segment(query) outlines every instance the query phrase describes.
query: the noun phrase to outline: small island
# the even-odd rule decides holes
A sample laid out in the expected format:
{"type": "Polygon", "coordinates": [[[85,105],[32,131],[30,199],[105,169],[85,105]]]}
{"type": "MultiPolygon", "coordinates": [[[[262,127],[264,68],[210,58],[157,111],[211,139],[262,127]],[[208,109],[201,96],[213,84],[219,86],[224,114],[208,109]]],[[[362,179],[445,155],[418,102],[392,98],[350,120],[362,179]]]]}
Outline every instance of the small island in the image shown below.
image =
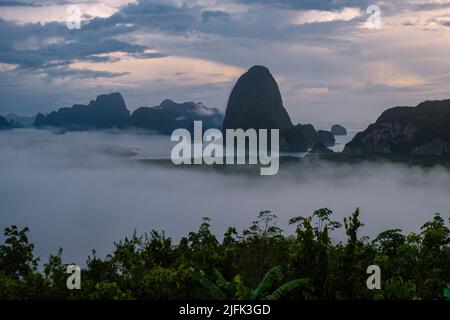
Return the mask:
{"type": "Polygon", "coordinates": [[[357,134],[352,141],[345,146],[344,153],[351,154],[400,154],[436,156],[450,155],[450,99],[438,101],[426,101],[421,103],[415,107],[394,107],[383,112],[379,118],[365,130],[357,134]]]}
{"type": "Polygon", "coordinates": [[[345,136],[347,135],[347,131],[346,128],[341,125],[337,124],[334,124],[331,129],[331,133],[335,136],[345,136]]]}

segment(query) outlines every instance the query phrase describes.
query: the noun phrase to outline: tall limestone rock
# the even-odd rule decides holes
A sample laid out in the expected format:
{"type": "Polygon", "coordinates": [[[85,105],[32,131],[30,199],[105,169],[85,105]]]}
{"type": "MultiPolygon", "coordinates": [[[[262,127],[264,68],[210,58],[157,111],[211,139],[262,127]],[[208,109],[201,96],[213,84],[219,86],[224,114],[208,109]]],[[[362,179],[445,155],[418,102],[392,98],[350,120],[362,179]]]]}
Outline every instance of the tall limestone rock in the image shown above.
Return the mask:
{"type": "Polygon", "coordinates": [[[286,110],[283,105],[282,98],[277,83],[268,69],[262,66],[254,66],[239,78],[230,95],[223,124],[223,129],[235,129],[240,128],[245,130],[250,128],[259,129],[278,129],[283,130],[292,127],[292,122],[286,110]]]}
{"type": "Polygon", "coordinates": [[[334,137],[330,132],[321,130],[317,131],[311,124],[304,125],[298,124],[294,126],[286,110],[283,105],[282,99],[278,85],[270,72],[266,67],[260,66],[254,66],[239,78],[230,95],[223,124],[223,130],[230,129],[280,129],[280,147],[282,151],[297,152],[304,152],[319,142],[321,142],[326,145],[334,145],[334,137]]]}

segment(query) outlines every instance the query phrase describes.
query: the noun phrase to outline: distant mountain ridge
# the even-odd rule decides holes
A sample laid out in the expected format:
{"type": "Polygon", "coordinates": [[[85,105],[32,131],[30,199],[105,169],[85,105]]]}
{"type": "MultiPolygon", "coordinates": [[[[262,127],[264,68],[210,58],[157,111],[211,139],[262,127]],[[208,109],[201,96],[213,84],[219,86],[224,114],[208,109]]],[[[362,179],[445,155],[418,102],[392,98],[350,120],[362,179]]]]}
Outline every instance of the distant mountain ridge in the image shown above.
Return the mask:
{"type": "Polygon", "coordinates": [[[76,104],[69,108],[61,108],[46,115],[41,113],[36,116],[35,127],[40,128],[57,128],[69,131],[86,130],[111,129],[124,129],[137,128],[152,131],[161,134],[171,134],[173,130],[178,128],[193,129],[193,122],[201,120],[206,128],[220,126],[223,120],[223,116],[218,109],[213,108],[209,108],[200,103],[189,102],[181,103],[176,103],[171,100],[165,100],[159,106],[151,107],[140,107],[132,113],[127,109],[125,102],[120,93],[113,93],[105,95],[101,95],[87,105],[82,105],[76,104]]]}
{"type": "Polygon", "coordinates": [[[155,131],[162,134],[171,134],[175,129],[184,128],[190,131],[193,131],[193,125],[194,121],[202,121],[204,129],[215,128],[221,128],[221,124],[223,120],[223,115],[217,108],[209,108],[200,103],[189,102],[181,103],[177,103],[169,99],[162,102],[159,106],[151,107],[141,107],[134,111],[130,119],[130,126],[137,128],[141,128],[155,131]]]}
{"type": "Polygon", "coordinates": [[[26,128],[33,127],[36,117],[37,116],[20,116],[14,113],[10,113],[4,117],[10,122],[11,127],[16,128],[26,128]]]}
{"type": "Polygon", "coordinates": [[[369,125],[367,129],[357,134],[352,141],[345,146],[344,153],[355,154],[377,153],[382,154],[408,154],[431,155],[450,155],[450,99],[446,100],[430,101],[423,102],[415,107],[395,107],[384,111],[374,124],[369,125]]]}
{"type": "Polygon", "coordinates": [[[55,127],[62,128],[66,130],[81,130],[96,129],[119,128],[124,128],[127,124],[130,116],[130,112],[127,108],[124,100],[120,93],[113,93],[108,95],[100,95],[95,100],[91,100],[88,105],[75,104],[70,108],[61,108],[46,115],[38,114],[35,123],[35,127],[55,127]]]}

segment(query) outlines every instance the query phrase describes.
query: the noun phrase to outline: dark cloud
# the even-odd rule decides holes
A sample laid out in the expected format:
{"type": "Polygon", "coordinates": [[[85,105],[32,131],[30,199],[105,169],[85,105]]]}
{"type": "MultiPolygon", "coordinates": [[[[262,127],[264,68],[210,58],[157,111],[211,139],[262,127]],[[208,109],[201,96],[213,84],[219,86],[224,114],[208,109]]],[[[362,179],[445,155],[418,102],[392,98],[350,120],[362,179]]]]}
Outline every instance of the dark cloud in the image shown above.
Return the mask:
{"type": "Polygon", "coordinates": [[[0,3],[0,7],[38,7],[42,5],[33,2],[29,3],[30,2],[14,1],[1,1],[0,3]]]}
{"type": "Polygon", "coordinates": [[[224,11],[210,10],[206,10],[202,12],[202,17],[203,21],[207,21],[213,19],[213,20],[218,19],[226,19],[230,18],[230,14],[229,13],[224,11]]]}
{"type": "Polygon", "coordinates": [[[45,73],[53,78],[64,78],[68,77],[72,78],[85,79],[110,78],[114,78],[130,74],[127,72],[114,72],[100,71],[84,69],[79,69],[63,68],[55,68],[45,69],[45,73]]]}
{"type": "Polygon", "coordinates": [[[146,57],[153,57],[150,55],[146,55],[144,51],[144,47],[112,39],[106,39],[98,41],[82,41],[66,42],[50,45],[34,50],[12,50],[0,52],[0,62],[11,64],[16,64],[21,67],[40,68],[48,66],[54,66],[54,60],[58,65],[69,64],[76,60],[99,62],[111,61],[111,58],[98,56],[98,55],[111,53],[119,51],[126,52],[134,56],[142,55],[146,57]]]}
{"type": "Polygon", "coordinates": [[[64,0],[26,0],[22,1],[8,0],[2,0],[0,3],[0,7],[43,7],[53,5],[63,5],[68,4],[66,5],[75,4],[89,4],[98,3],[102,1],[100,0],[74,0],[70,1],[64,0]]]}
{"type": "Polygon", "coordinates": [[[444,2],[438,2],[440,1],[433,2],[435,1],[429,1],[431,2],[424,3],[420,3],[415,6],[416,9],[419,10],[428,10],[443,9],[447,9],[449,8],[449,4],[448,1],[444,2]]]}
{"type": "MultiPolygon", "coordinates": [[[[77,60],[92,62],[113,62],[119,59],[107,55],[116,52],[123,52],[135,58],[147,59],[167,56],[167,54],[156,52],[146,52],[149,47],[115,39],[114,36],[130,32],[130,27],[121,25],[107,19],[94,19],[86,23],[82,30],[69,30],[64,23],[54,22],[45,24],[37,23],[20,24],[5,20],[0,18],[0,36],[3,40],[0,44],[0,62],[16,65],[20,68],[34,69],[39,71],[69,64],[77,60]],[[17,47],[29,41],[40,44],[38,48],[28,49],[18,49],[17,47]]],[[[50,76],[56,77],[60,75],[76,75],[77,70],[71,69],[65,73],[60,71],[50,70],[44,73],[50,76]]],[[[121,75],[99,72],[92,72],[92,76],[99,77],[103,75],[108,77],[121,75]]],[[[81,70],[78,77],[85,78],[89,73],[81,70]]]]}
{"type": "Polygon", "coordinates": [[[125,52],[134,57],[141,58],[156,58],[168,56],[164,53],[146,53],[148,47],[114,39],[135,32],[158,32],[173,36],[199,34],[210,34],[225,37],[234,37],[253,38],[265,40],[275,39],[279,41],[292,39],[304,35],[318,34],[322,35],[335,31],[340,25],[334,22],[324,23],[307,26],[287,26],[283,28],[273,28],[278,19],[262,12],[252,10],[238,17],[232,17],[228,12],[215,10],[203,10],[197,5],[179,5],[169,4],[152,1],[139,1],[125,6],[115,14],[107,18],[96,18],[83,22],[81,30],[68,30],[64,23],[51,22],[46,24],[30,23],[23,25],[0,19],[0,37],[5,40],[0,44],[0,62],[17,65],[29,68],[42,68],[55,62],[68,64],[75,60],[82,60],[94,62],[105,62],[115,58],[99,56],[119,51],[125,52]],[[36,49],[16,49],[17,45],[27,41],[32,38],[41,45],[36,49]],[[46,44],[47,39],[59,39],[56,43],[46,44]]]}
{"type": "Polygon", "coordinates": [[[341,9],[347,7],[354,7],[365,8],[374,3],[374,1],[368,0],[338,0],[340,1],[332,0],[235,0],[238,2],[248,4],[261,4],[268,5],[276,7],[292,9],[301,10],[330,10],[341,9]]]}

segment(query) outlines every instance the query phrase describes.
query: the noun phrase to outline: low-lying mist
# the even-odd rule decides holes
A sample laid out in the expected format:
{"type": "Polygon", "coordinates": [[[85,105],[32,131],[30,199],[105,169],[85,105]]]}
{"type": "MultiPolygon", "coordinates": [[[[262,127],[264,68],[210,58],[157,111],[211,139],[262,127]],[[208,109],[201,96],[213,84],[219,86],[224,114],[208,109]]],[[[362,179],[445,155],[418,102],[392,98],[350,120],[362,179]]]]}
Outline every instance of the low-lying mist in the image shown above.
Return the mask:
{"type": "MultiPolygon", "coordinates": [[[[140,234],[154,229],[163,230],[175,240],[197,229],[203,216],[211,217],[212,231],[221,238],[228,226],[236,226],[239,231],[249,226],[260,210],[270,210],[279,217],[279,225],[288,233],[293,233],[293,227],[286,225],[290,217],[311,214],[318,208],[328,207],[334,211],[334,220],[341,220],[357,207],[361,207],[361,218],[365,224],[361,234],[373,237],[385,229],[402,228],[405,233],[418,230],[436,211],[447,217],[450,210],[450,170],[438,167],[427,169],[396,164],[335,164],[319,162],[280,165],[280,173],[275,176],[225,174],[216,170],[181,169],[134,161],[135,156],[130,149],[142,156],[156,158],[168,156],[171,146],[169,137],[128,134],[94,133],[90,132],[55,135],[49,132],[32,130],[16,130],[11,132],[0,133],[0,229],[14,224],[31,229],[30,237],[43,261],[47,260],[49,254],[56,253],[59,247],[63,247],[65,261],[82,265],[93,248],[101,257],[113,250],[113,243],[131,234],[135,228],[140,234]]],[[[331,234],[337,241],[345,239],[342,230],[331,234]]]]}

